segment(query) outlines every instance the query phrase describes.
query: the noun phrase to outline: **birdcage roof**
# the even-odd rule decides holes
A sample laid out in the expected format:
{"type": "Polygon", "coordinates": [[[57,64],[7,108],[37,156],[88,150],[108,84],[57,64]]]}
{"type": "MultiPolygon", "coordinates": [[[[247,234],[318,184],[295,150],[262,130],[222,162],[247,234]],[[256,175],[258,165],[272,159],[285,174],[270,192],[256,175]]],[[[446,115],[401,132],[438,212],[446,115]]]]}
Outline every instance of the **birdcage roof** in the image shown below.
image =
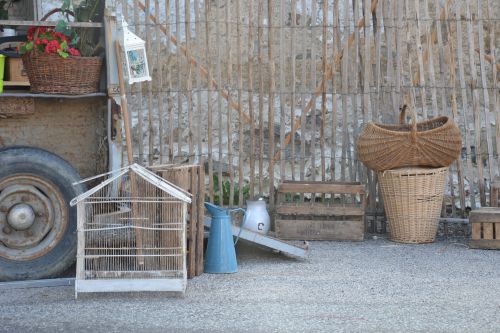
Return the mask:
{"type": "Polygon", "coordinates": [[[83,180],[82,182],[84,182],[111,174],[113,175],[95,187],[83,193],[71,200],[70,205],[73,206],[85,199],[119,178],[132,171],[135,174],[156,187],[176,198],[187,203],[191,203],[191,199],[192,195],[188,192],[164,179],[147,169],[135,163],[113,172],[103,174],[83,180]]]}

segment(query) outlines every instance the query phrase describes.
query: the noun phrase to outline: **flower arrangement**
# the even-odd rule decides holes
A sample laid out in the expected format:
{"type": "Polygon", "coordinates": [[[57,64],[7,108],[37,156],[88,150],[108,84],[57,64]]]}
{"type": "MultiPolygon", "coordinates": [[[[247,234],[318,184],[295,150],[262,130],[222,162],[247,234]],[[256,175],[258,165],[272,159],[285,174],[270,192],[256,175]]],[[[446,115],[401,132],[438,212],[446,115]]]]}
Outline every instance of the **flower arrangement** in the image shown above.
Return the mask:
{"type": "Polygon", "coordinates": [[[65,29],[62,31],[68,31],[69,35],[62,32],[56,28],[36,27],[32,27],[28,29],[27,42],[23,43],[19,48],[19,53],[23,55],[30,52],[35,51],[48,54],[56,54],[63,58],[66,58],[70,56],[81,56],[80,52],[74,45],[78,42],[78,37],[74,31],[69,29],[65,29]]]}

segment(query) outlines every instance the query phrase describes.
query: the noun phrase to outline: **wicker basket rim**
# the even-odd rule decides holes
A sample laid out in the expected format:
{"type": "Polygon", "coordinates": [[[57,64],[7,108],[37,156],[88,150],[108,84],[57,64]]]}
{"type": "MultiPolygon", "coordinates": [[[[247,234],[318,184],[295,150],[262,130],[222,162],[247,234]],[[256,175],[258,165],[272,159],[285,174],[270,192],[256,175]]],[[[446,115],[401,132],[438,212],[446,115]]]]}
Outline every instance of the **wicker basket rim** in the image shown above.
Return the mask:
{"type": "Polygon", "coordinates": [[[382,175],[383,177],[385,173],[388,173],[394,176],[403,176],[424,175],[432,175],[448,171],[449,166],[437,168],[427,167],[416,167],[412,166],[410,167],[404,167],[393,169],[378,172],[382,175]]]}
{"type": "Polygon", "coordinates": [[[32,57],[36,55],[37,56],[45,57],[50,58],[56,58],[64,61],[74,59],[104,59],[104,57],[100,56],[83,57],[81,56],[70,56],[66,58],[62,58],[62,57],[56,54],[48,54],[37,50],[33,50],[33,51],[26,53],[21,57],[23,58],[32,57]]]}
{"type": "MultiPolygon", "coordinates": [[[[441,130],[446,127],[453,126],[454,122],[450,117],[446,116],[439,116],[417,123],[417,125],[417,134],[424,133],[432,134],[433,133],[441,130]],[[444,123],[441,126],[427,130],[419,131],[418,128],[424,125],[440,121],[444,123]]],[[[373,122],[370,122],[365,126],[370,127],[374,127],[378,130],[387,134],[393,135],[406,136],[411,132],[411,124],[406,124],[402,125],[398,124],[391,125],[373,122]],[[400,131],[390,130],[396,128],[401,128],[404,127],[408,127],[408,131],[400,131]]]]}

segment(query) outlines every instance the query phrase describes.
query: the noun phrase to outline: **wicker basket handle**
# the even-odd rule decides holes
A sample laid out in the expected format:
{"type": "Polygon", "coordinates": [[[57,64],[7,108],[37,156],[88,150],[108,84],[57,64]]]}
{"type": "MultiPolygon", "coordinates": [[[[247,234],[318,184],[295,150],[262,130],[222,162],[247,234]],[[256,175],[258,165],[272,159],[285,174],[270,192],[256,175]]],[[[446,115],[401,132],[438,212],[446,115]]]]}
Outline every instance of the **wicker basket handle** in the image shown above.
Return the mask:
{"type": "MultiPolygon", "coordinates": [[[[59,12],[67,13],[73,17],[75,17],[75,15],[72,11],[68,10],[63,10],[60,8],[54,8],[41,18],[40,21],[45,21],[52,15],[59,12]]],[[[37,40],[40,26],[38,26],[35,31],[33,35],[33,40],[37,40]]]]}
{"type": "MultiPolygon", "coordinates": [[[[410,131],[410,137],[412,141],[412,143],[415,143],[417,139],[417,124],[416,113],[414,109],[415,108],[410,107],[412,120],[410,131]]],[[[405,118],[406,120],[406,109],[408,108],[407,104],[404,104],[400,112],[399,122],[402,126],[406,124],[405,118]]]]}

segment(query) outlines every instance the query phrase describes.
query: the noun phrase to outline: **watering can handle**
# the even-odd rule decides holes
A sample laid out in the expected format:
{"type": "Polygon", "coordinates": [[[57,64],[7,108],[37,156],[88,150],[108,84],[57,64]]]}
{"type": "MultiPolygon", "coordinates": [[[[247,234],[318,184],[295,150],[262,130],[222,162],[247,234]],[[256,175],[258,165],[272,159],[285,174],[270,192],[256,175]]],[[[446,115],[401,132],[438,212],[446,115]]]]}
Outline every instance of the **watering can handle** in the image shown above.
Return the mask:
{"type": "Polygon", "coordinates": [[[234,212],[241,211],[244,213],[243,222],[241,226],[240,225],[240,230],[234,243],[235,247],[239,239],[244,226],[246,221],[246,210],[242,208],[237,208],[229,211],[230,213],[234,212]]]}

